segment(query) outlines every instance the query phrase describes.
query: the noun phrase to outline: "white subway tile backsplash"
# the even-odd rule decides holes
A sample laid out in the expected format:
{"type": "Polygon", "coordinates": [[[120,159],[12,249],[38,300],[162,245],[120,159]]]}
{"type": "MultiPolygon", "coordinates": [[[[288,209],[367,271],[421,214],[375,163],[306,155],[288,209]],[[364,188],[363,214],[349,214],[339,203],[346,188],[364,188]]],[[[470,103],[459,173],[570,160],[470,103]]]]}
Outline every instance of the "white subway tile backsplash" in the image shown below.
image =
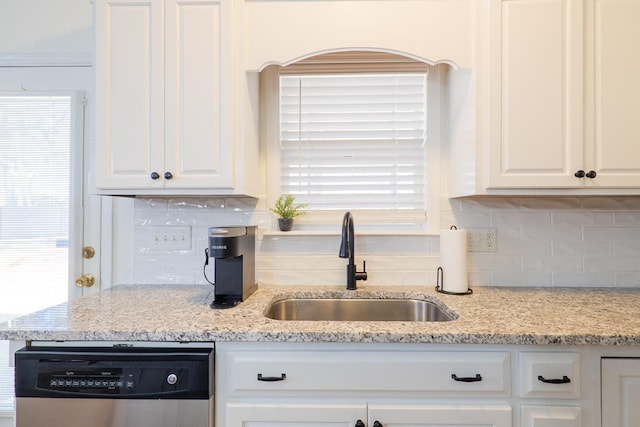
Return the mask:
{"type": "Polygon", "coordinates": [[[616,272],[614,275],[615,279],[614,284],[617,287],[638,287],[638,283],[640,283],[640,272],[616,272]]]}
{"type": "Polygon", "coordinates": [[[551,212],[515,211],[502,211],[500,212],[492,212],[491,217],[491,225],[496,227],[509,226],[513,226],[515,225],[525,227],[549,227],[551,224],[551,212]]]}
{"type": "Polygon", "coordinates": [[[619,241],[636,240],[640,239],[640,227],[630,227],[626,226],[622,227],[584,227],[584,241],[619,241]]]}
{"type": "Polygon", "coordinates": [[[610,226],[614,224],[614,216],[612,212],[573,212],[561,211],[552,213],[552,222],[554,227],[569,226],[610,226]]]}
{"type": "Polygon", "coordinates": [[[200,270],[204,267],[205,259],[206,258],[204,252],[196,254],[183,254],[179,256],[166,256],[166,265],[169,270],[200,270]]]}
{"type": "Polygon", "coordinates": [[[167,200],[163,199],[134,198],[134,208],[136,211],[145,210],[154,210],[167,211],[167,200]]]}
{"type": "Polygon", "coordinates": [[[487,272],[475,271],[469,271],[468,276],[468,283],[469,287],[482,286],[488,286],[492,284],[491,281],[492,273],[488,271],[487,272]]]}
{"type": "Polygon", "coordinates": [[[457,214],[455,220],[448,222],[443,222],[443,224],[447,224],[451,223],[453,226],[457,223],[464,224],[466,228],[475,227],[489,227],[492,223],[491,212],[467,211],[462,211],[457,214]]]}
{"type": "MultiPolygon", "coordinates": [[[[473,286],[605,286],[640,287],[640,197],[615,197],[524,197],[518,198],[494,197],[442,200],[441,225],[453,224],[466,229],[492,227],[497,231],[497,252],[472,252],[468,254],[469,284],[473,286]]],[[[345,285],[346,261],[337,257],[340,238],[338,234],[315,236],[263,234],[272,228],[275,217],[267,210],[264,199],[220,198],[135,199],[133,222],[133,280],[137,283],[206,283],[202,274],[208,226],[259,225],[256,260],[258,282],[288,285],[345,285]],[[192,226],[192,249],[188,251],[155,251],[151,248],[148,226],[187,225],[192,226]]],[[[370,279],[364,284],[390,285],[403,284],[435,286],[435,272],[439,264],[439,236],[386,236],[358,235],[356,239],[356,260],[360,269],[365,259],[370,279]]]]}
{"type": "Polygon", "coordinates": [[[636,212],[630,211],[632,212],[614,212],[613,215],[614,220],[614,224],[618,226],[624,226],[628,225],[635,226],[640,226],[640,212],[636,212]]]}
{"type": "Polygon", "coordinates": [[[198,198],[178,198],[167,200],[167,211],[195,212],[204,209],[208,207],[206,201],[198,198]]]}
{"type": "MultiPolygon", "coordinates": [[[[612,244],[613,250],[611,254],[618,256],[637,256],[640,252],[640,241],[632,240],[630,241],[618,241],[612,244]]],[[[640,263],[640,257],[639,260],[640,263]]]]}
{"type": "Polygon", "coordinates": [[[251,213],[255,211],[258,203],[258,199],[248,198],[231,198],[226,200],[226,209],[235,212],[249,212],[251,213]]]}
{"type": "Polygon", "coordinates": [[[562,241],[574,241],[582,239],[582,228],[575,226],[577,227],[528,227],[522,229],[522,235],[523,243],[530,241],[547,241],[551,242],[562,241]]]}
{"type": "Polygon", "coordinates": [[[589,255],[593,256],[602,255],[606,255],[610,256],[614,254],[614,246],[613,242],[575,241],[574,242],[568,241],[561,242],[552,242],[552,252],[554,256],[568,256],[578,255],[582,256],[589,255]]]}
{"type": "Polygon", "coordinates": [[[507,255],[519,255],[523,256],[527,255],[534,256],[547,256],[552,254],[553,242],[541,240],[523,240],[520,227],[497,227],[498,240],[496,246],[498,254],[507,255]]]}
{"type": "Polygon", "coordinates": [[[596,272],[640,272],[640,262],[637,256],[585,256],[585,271],[596,272]]]}
{"type": "Polygon", "coordinates": [[[491,286],[551,286],[553,285],[551,272],[520,272],[496,271],[492,275],[492,279],[491,286]]]}
{"type": "Polygon", "coordinates": [[[555,286],[562,287],[612,287],[614,284],[614,274],[609,272],[553,272],[553,282],[555,286]]]}
{"type": "Polygon", "coordinates": [[[518,271],[522,271],[522,256],[498,255],[487,253],[470,253],[468,256],[468,265],[472,271],[501,271],[505,272],[518,271]]]}
{"type": "Polygon", "coordinates": [[[527,257],[523,257],[523,271],[562,272],[580,272],[583,268],[583,258],[579,256],[550,256],[546,257],[534,256],[529,256],[527,257]]]}

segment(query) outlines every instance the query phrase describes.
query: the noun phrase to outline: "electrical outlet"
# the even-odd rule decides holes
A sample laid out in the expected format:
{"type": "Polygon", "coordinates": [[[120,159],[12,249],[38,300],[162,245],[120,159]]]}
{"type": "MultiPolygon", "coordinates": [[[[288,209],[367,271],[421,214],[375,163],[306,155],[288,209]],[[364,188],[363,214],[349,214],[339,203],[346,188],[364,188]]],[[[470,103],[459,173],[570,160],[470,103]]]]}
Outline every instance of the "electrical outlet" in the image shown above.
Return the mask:
{"type": "Polygon", "coordinates": [[[496,230],[495,228],[476,228],[476,229],[467,229],[467,250],[470,252],[496,252],[497,241],[496,230]]]}
{"type": "Polygon", "coordinates": [[[151,249],[167,250],[191,250],[191,226],[152,226],[150,229],[151,249]]]}

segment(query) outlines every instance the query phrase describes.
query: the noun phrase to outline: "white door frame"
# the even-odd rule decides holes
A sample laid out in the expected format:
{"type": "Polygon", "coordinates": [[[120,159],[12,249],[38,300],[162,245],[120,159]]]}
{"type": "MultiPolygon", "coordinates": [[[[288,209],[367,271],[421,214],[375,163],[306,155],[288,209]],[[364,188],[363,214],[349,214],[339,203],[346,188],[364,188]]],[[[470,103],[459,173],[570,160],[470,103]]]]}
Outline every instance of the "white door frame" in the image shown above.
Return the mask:
{"type": "Polygon", "coordinates": [[[93,112],[94,74],[93,66],[41,66],[18,66],[0,67],[0,91],[31,93],[72,94],[72,109],[72,119],[73,135],[77,136],[77,140],[72,140],[71,163],[71,185],[69,237],[69,272],[68,295],[69,300],[84,295],[99,292],[103,285],[110,286],[111,276],[110,268],[101,268],[111,259],[111,234],[102,232],[103,224],[110,224],[111,202],[103,203],[101,196],[90,195],[89,174],[92,162],[91,145],[94,138],[94,116],[93,112]],[[92,273],[96,278],[96,284],[90,288],[78,288],[74,281],[84,273],[92,273]],[[85,245],[94,247],[96,252],[92,259],[82,259],[82,250],[85,245]],[[107,256],[103,256],[106,250],[107,256]]]}

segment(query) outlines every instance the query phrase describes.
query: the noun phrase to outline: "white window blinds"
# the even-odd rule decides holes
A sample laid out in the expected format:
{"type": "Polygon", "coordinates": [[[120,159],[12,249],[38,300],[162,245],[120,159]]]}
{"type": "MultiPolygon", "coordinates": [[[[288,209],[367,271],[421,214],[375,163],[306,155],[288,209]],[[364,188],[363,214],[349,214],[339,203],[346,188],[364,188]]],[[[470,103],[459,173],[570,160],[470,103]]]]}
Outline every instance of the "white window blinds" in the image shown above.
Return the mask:
{"type": "Polygon", "coordinates": [[[71,96],[30,95],[26,92],[17,96],[0,94],[0,283],[6,284],[6,288],[0,296],[0,318],[7,318],[17,314],[23,314],[65,301],[68,294],[68,265],[70,189],[70,167],[72,120],[71,96]]]}
{"type": "Polygon", "coordinates": [[[426,73],[280,75],[280,88],[281,191],[296,195],[297,201],[309,203],[309,210],[349,210],[417,211],[424,219],[426,178],[426,73]]]}

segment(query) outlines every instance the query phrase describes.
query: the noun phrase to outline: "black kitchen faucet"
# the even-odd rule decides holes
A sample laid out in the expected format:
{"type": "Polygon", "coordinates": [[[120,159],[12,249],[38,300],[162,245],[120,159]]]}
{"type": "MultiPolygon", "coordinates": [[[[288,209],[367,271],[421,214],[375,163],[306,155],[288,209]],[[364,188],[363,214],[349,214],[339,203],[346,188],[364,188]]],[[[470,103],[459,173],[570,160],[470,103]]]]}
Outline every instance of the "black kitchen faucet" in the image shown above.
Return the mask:
{"type": "Polygon", "coordinates": [[[363,272],[358,272],[354,261],[355,255],[355,241],[353,217],[350,212],[346,212],[343,218],[341,238],[341,243],[339,253],[339,258],[350,258],[347,267],[347,290],[353,290],[357,289],[356,280],[367,280],[366,263],[367,262],[363,261],[363,272]]]}

